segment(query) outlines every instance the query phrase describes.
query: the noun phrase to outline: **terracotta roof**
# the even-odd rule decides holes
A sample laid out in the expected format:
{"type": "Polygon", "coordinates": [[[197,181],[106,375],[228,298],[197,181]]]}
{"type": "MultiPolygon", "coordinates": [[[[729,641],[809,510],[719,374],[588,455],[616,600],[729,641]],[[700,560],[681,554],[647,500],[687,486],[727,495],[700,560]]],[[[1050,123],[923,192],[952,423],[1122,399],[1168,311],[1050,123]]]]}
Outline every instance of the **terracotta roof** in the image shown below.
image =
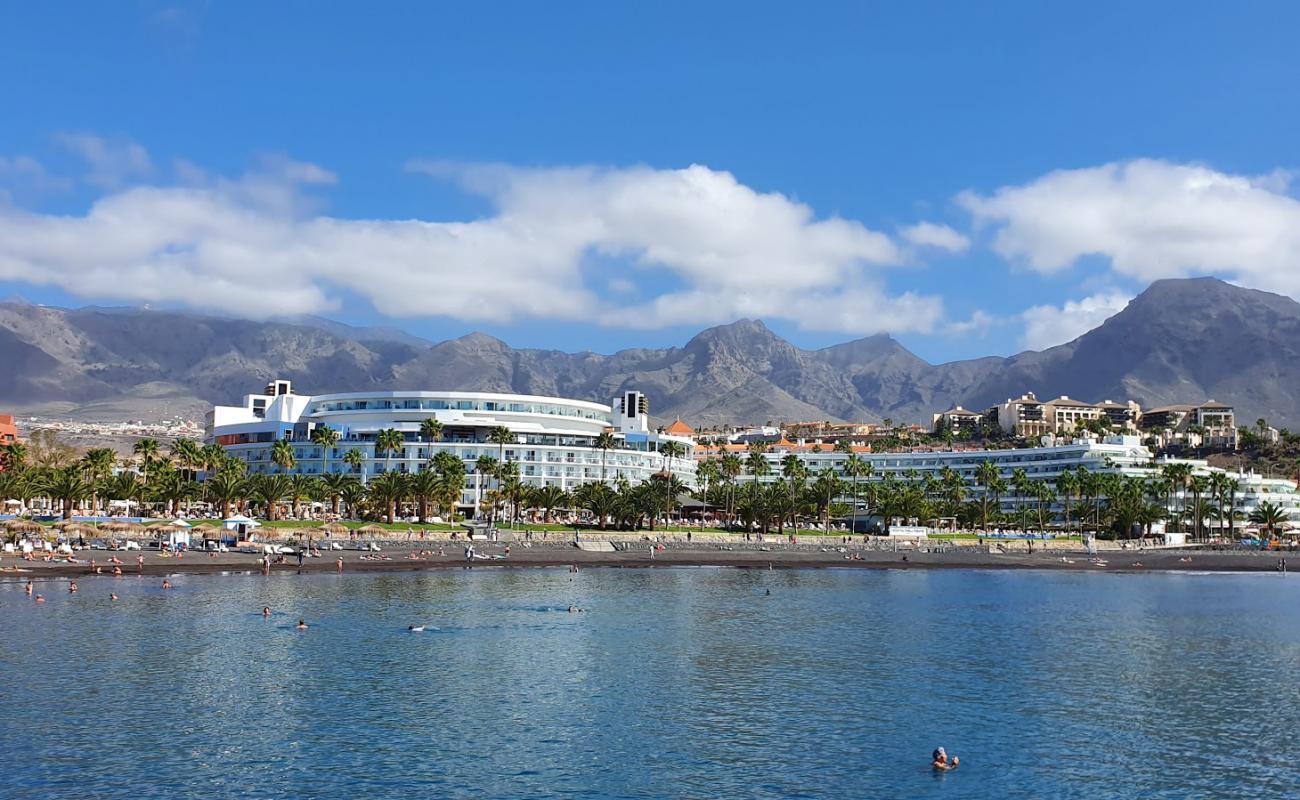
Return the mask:
{"type": "Polygon", "coordinates": [[[687,425],[678,417],[674,422],[665,428],[665,434],[689,436],[695,433],[694,429],[687,425]]]}

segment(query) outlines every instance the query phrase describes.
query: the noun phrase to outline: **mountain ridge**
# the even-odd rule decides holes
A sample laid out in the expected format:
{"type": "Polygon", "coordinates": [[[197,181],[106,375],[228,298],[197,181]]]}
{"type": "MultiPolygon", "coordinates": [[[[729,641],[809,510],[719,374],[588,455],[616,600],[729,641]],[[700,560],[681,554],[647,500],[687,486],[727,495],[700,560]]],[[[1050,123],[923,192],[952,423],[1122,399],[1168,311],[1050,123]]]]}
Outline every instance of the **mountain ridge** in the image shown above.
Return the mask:
{"type": "Polygon", "coordinates": [[[211,403],[230,403],[274,377],[289,377],[300,391],[312,393],[422,388],[477,390],[564,396],[604,402],[633,386],[647,393],[656,419],[680,417],[696,426],[801,419],[928,421],[930,414],[959,404],[976,410],[1030,390],[1045,398],[1063,394],[1092,401],[1134,399],[1146,406],[1216,399],[1236,405],[1243,420],[1262,416],[1281,424],[1300,424],[1300,373],[1292,368],[1300,351],[1300,304],[1286,297],[1205,278],[1159,280],[1101,325],[1069,342],[1045,350],[930,364],[884,333],[812,350],[801,349],[770,330],[761,320],[744,319],[702,330],[679,347],[626,349],[608,354],[512,347],[501,339],[479,332],[431,343],[393,328],[359,328],[319,318],[258,322],[173,311],[112,308],[65,309],[21,303],[0,303],[0,364],[9,365],[9,380],[0,380],[0,409],[47,415],[113,418],[179,414],[196,417],[211,403]]]}

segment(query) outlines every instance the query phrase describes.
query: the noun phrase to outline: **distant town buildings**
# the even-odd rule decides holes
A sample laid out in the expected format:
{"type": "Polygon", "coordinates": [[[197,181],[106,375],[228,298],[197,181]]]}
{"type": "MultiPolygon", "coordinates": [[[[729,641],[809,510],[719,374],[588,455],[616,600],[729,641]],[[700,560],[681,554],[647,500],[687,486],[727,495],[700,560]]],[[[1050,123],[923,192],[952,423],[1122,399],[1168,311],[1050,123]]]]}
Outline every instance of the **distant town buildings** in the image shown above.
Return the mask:
{"type": "Polygon", "coordinates": [[[1118,402],[1108,399],[1096,404],[1064,396],[1041,402],[1032,391],[977,412],[959,406],[933,414],[931,432],[936,433],[973,434],[977,432],[999,432],[1013,437],[1033,440],[1048,435],[1066,435],[1083,430],[1114,433],[1141,433],[1149,443],[1160,448],[1178,445],[1230,449],[1237,448],[1238,435],[1233,407],[1213,400],[1196,405],[1172,405],[1144,410],[1133,400],[1118,402]]]}

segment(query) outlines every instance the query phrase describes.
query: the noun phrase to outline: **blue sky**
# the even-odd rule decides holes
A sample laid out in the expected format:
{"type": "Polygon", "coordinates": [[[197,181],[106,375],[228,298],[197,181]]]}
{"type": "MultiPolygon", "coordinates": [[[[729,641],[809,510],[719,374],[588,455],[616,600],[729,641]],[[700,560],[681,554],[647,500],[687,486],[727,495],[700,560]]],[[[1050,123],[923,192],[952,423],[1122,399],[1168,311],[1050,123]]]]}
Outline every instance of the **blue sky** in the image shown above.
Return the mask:
{"type": "Polygon", "coordinates": [[[1294,101],[1299,8],[1293,4],[1125,3],[1064,4],[488,3],[470,4],[140,3],[0,3],[0,294],[63,305],[144,303],[262,317],[315,313],[356,324],[391,324],[435,340],[481,329],[521,346],[600,350],[678,344],[705,326],[751,315],[810,348],[887,330],[926,359],[938,361],[1058,344],[1100,322],[1155,278],[1208,274],[1300,297],[1300,210],[1292,182],[1300,109],[1294,101]]]}

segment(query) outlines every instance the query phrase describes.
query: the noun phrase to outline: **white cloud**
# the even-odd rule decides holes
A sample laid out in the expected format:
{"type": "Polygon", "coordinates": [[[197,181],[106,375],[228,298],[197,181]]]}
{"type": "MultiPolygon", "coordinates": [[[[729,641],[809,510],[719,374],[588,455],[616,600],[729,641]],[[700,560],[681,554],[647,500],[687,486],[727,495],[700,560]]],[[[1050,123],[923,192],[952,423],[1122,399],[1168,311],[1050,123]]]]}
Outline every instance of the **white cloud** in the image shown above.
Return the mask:
{"type": "Polygon", "coordinates": [[[130,179],[150,175],[154,169],[146,149],[137,143],[125,140],[111,140],[87,133],[65,133],[58,134],[55,138],[59,144],[83,160],[89,169],[84,179],[89,183],[102,189],[115,189],[123,185],[130,179]]]}
{"type": "MultiPolygon", "coordinates": [[[[749,316],[791,320],[806,328],[854,333],[929,330],[942,315],[941,302],[935,297],[886,295],[881,269],[903,261],[892,238],[848,219],[816,219],[811,209],[780,194],[755,192],[729,174],[698,166],[678,170],[574,168],[544,169],[416,163],[411,168],[449,179],[491,201],[495,213],[474,221],[360,220],[319,215],[305,186],[334,183],[335,175],[314,165],[273,158],[242,179],[213,179],[186,162],[176,165],[182,185],[124,188],[107,192],[83,216],[57,216],[0,208],[0,279],[57,286],[80,297],[176,303],[257,317],[327,312],[337,307],[343,290],[369,300],[379,312],[390,317],[446,316],[467,321],[504,322],[528,319],[599,320],[609,325],[654,328],[678,323],[709,324],[749,316]],[[628,309],[597,298],[596,286],[617,287],[629,266],[642,272],[635,284],[659,299],[628,309]]],[[[129,169],[110,174],[105,163],[98,179],[104,184],[151,167],[142,148],[126,158],[129,169]]],[[[91,167],[108,157],[91,139],[82,142],[91,167]]]]}
{"type": "Polygon", "coordinates": [[[966,251],[970,245],[970,239],[949,226],[926,222],[921,222],[901,230],[900,234],[905,240],[918,247],[930,247],[944,250],[951,253],[960,253],[966,251]]]}
{"type": "Polygon", "coordinates": [[[1124,308],[1132,298],[1131,294],[1115,291],[1106,291],[1075,301],[1068,301],[1063,306],[1041,305],[1032,307],[1021,313],[1025,328],[1022,340],[1023,348],[1038,350],[1068,342],[1094,328],[1124,308]]]}
{"type": "Polygon", "coordinates": [[[946,332],[953,335],[971,335],[980,336],[986,334],[992,327],[1006,323],[1006,319],[992,315],[982,310],[975,310],[968,320],[951,322],[946,327],[946,332]]]}
{"type": "Polygon", "coordinates": [[[50,174],[43,164],[30,156],[19,155],[11,157],[0,156],[0,183],[11,185],[20,185],[41,192],[64,191],[70,189],[72,184],[69,180],[50,174]]]}
{"type": "Polygon", "coordinates": [[[1261,177],[1232,175],[1194,164],[1177,164],[1156,160],[1137,160],[1088,168],[1052,172],[1022,186],[1004,187],[987,196],[966,192],[957,199],[981,225],[995,226],[994,248],[1003,257],[1022,261],[1035,270],[1048,275],[1065,269],[1084,256],[1099,255],[1108,258],[1115,272],[1145,282],[1160,278],[1214,273],[1260,287],[1300,296],[1300,202],[1287,194],[1290,174],[1279,170],[1261,177]]]}

